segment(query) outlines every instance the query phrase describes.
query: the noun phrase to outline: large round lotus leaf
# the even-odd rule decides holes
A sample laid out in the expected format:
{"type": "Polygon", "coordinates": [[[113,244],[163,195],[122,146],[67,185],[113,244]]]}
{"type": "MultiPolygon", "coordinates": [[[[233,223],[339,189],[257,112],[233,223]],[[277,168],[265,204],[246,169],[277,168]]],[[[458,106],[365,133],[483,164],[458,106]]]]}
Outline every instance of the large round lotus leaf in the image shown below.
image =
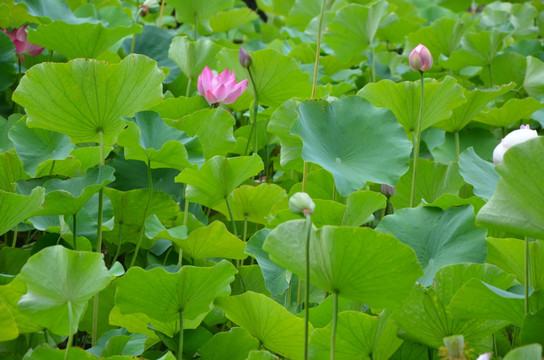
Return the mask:
{"type": "MultiPolygon", "coordinates": [[[[363,301],[367,304],[379,308],[399,305],[412,288],[417,278],[423,274],[413,250],[390,235],[380,233],[370,228],[324,226],[319,229],[313,229],[310,242],[310,282],[329,292],[335,292],[346,298],[363,301]]],[[[292,220],[278,226],[267,237],[263,247],[270,255],[271,260],[301,277],[305,277],[305,257],[306,229],[305,220],[292,220]]]]}
{"type": "Polygon", "coordinates": [[[234,279],[235,267],[225,260],[212,267],[205,267],[183,266],[177,273],[170,273],[162,268],[154,268],[150,270],[144,270],[138,267],[130,268],[125,275],[117,280],[117,290],[115,302],[122,314],[142,313],[155,320],[165,322],[177,320],[177,327],[179,331],[179,319],[182,314],[184,328],[196,328],[212,308],[212,303],[216,297],[230,295],[230,284],[234,279]]]}
{"type": "Polygon", "coordinates": [[[2,330],[0,333],[0,341],[4,342],[5,341],[16,339],[18,337],[19,333],[18,327],[13,315],[4,301],[0,299],[0,327],[2,330]]]}
{"type": "Polygon", "coordinates": [[[516,283],[512,275],[506,273],[495,266],[487,264],[457,264],[443,267],[436,273],[434,285],[427,289],[419,285],[404,302],[402,310],[394,314],[395,321],[405,333],[405,339],[437,348],[443,345],[443,337],[459,334],[463,334],[472,347],[476,345],[481,346],[485,349],[487,345],[487,338],[494,332],[505,326],[507,322],[500,320],[492,319],[488,320],[471,318],[459,319],[452,313],[451,304],[451,299],[463,285],[474,279],[481,279],[502,288],[506,288],[516,283]]]}
{"type": "MultiPolygon", "coordinates": [[[[345,311],[338,314],[338,319],[336,336],[335,359],[340,360],[365,359],[389,359],[400,345],[404,342],[396,336],[398,328],[391,320],[389,316],[382,315],[380,318],[360,312],[352,311],[345,311]]],[[[331,346],[330,348],[332,321],[326,327],[314,330],[311,336],[309,347],[309,359],[316,360],[325,360],[330,359],[331,346]]]]}
{"type": "Polygon", "coordinates": [[[61,246],[47,247],[31,257],[21,271],[22,279],[27,283],[27,292],[19,301],[18,305],[23,313],[30,316],[37,323],[45,327],[55,334],[62,335],[74,334],[77,330],[79,322],[87,306],[88,300],[107,286],[113,278],[105,266],[102,253],[81,252],[69,250],[61,246]],[[70,316],[74,320],[70,327],[69,320],[70,316]]]}
{"type": "Polygon", "coordinates": [[[302,143],[300,138],[294,135],[290,134],[291,127],[295,122],[298,115],[295,110],[299,104],[298,100],[294,98],[291,98],[278,107],[272,114],[267,128],[268,132],[277,135],[279,139],[281,147],[280,154],[280,163],[283,168],[296,169],[302,166],[302,157],[301,159],[302,143]]]}
{"type": "Polygon", "coordinates": [[[465,29],[465,23],[459,20],[444,17],[440,17],[429,26],[423,27],[416,31],[408,35],[408,39],[412,44],[416,44],[420,43],[425,45],[429,50],[433,56],[434,59],[438,59],[440,54],[448,56],[458,47],[465,29]]]}
{"type": "Polygon", "coordinates": [[[495,191],[496,186],[499,179],[499,175],[495,169],[493,164],[484,160],[477,155],[472,147],[470,147],[461,153],[459,163],[459,172],[466,182],[474,187],[474,194],[486,200],[489,200],[495,191]]]}
{"type": "Polygon", "coordinates": [[[172,59],[179,67],[185,76],[193,81],[195,86],[199,74],[202,72],[205,66],[210,66],[216,62],[215,58],[221,47],[209,39],[200,39],[196,42],[184,37],[177,36],[173,38],[169,47],[168,54],[170,59],[172,59]]]}
{"type": "Polygon", "coordinates": [[[418,281],[425,286],[431,285],[435,272],[445,265],[466,262],[484,263],[486,255],[485,229],[477,228],[474,223],[474,214],[472,206],[465,206],[458,208],[451,208],[444,211],[440,209],[427,207],[409,208],[403,209],[382,219],[376,230],[382,232],[390,234],[414,249],[425,273],[418,281]]]}
{"type": "Polygon", "coordinates": [[[299,117],[293,126],[291,132],[299,136],[303,142],[302,156],[304,160],[318,164],[333,174],[338,191],[343,197],[362,188],[367,181],[386,184],[394,186],[400,177],[408,168],[408,162],[412,147],[390,110],[374,108],[368,101],[356,96],[351,96],[331,103],[324,101],[304,101],[298,107],[299,117]]]}
{"type": "MultiPolygon", "coordinates": [[[[236,189],[228,200],[233,216],[236,221],[243,221],[247,218],[248,221],[260,224],[267,225],[271,210],[280,200],[284,200],[287,207],[286,195],[285,190],[277,185],[264,183],[257,186],[244,185],[236,189]]],[[[213,208],[223,214],[230,220],[230,216],[227,208],[226,201],[213,208]]]]}
{"type": "Polygon", "coordinates": [[[172,0],[168,3],[176,9],[176,19],[178,22],[195,24],[196,21],[200,21],[208,19],[221,10],[232,8],[234,1],[232,0],[210,0],[203,2],[200,0],[172,0]]]}
{"type": "MultiPolygon", "coordinates": [[[[27,356],[25,356],[25,360],[64,360],[66,357],[65,350],[56,349],[52,348],[47,344],[43,344],[33,349],[32,353],[27,356]]],[[[95,356],[89,353],[83,349],[76,347],[72,347],[69,351],[68,359],[73,360],[95,360],[100,359],[95,356]]],[[[134,360],[136,357],[130,356],[115,355],[117,356],[106,358],[113,360],[134,360]]]]}
{"type": "Polygon", "coordinates": [[[500,108],[494,107],[488,111],[482,112],[474,119],[476,121],[488,124],[497,127],[507,127],[524,119],[530,119],[534,112],[544,107],[542,103],[536,99],[531,97],[521,99],[513,98],[509,100],[500,108]]]}
{"type": "Polygon", "coordinates": [[[226,332],[221,332],[216,334],[202,346],[198,350],[202,360],[221,360],[225,359],[236,360],[245,360],[251,350],[259,350],[259,344],[258,340],[251,336],[248,331],[242,328],[235,327],[226,332]]]}
{"type": "Polygon", "coordinates": [[[30,333],[39,331],[43,329],[43,327],[36,323],[31,316],[27,316],[26,314],[22,313],[18,306],[18,302],[22,296],[26,293],[27,289],[26,283],[21,279],[21,275],[17,275],[9,284],[0,286],[0,302],[3,302],[6,308],[12,315],[19,333],[30,333]]]}
{"type": "Polygon", "coordinates": [[[544,167],[538,166],[544,157],[544,137],[539,137],[512,147],[505,153],[504,160],[495,167],[500,176],[495,192],[489,201],[479,212],[477,218],[478,224],[491,228],[497,229],[512,233],[544,239],[544,188],[541,183],[544,176],[544,167]]]}
{"type": "Polygon", "coordinates": [[[150,168],[172,168],[180,170],[186,167],[190,167],[196,163],[203,163],[204,159],[202,151],[202,146],[196,137],[191,137],[183,132],[169,126],[165,123],[157,113],[149,111],[137,113],[133,121],[127,123],[127,126],[119,136],[117,144],[124,147],[125,159],[143,161],[150,164],[150,168]]]}
{"type": "MultiPolygon", "coordinates": [[[[312,86],[310,76],[305,72],[301,70],[299,65],[294,58],[284,55],[273,49],[258,50],[260,51],[251,52],[252,62],[251,69],[258,95],[259,103],[265,105],[273,107],[279,106],[291,98],[303,96],[310,97],[312,86]]],[[[240,65],[238,58],[238,50],[223,48],[217,55],[221,69],[227,68],[235,71],[238,82],[248,78],[248,87],[246,91],[254,96],[253,90],[249,78],[248,71],[240,65]]]]}
{"type": "Polygon", "coordinates": [[[20,180],[25,180],[30,177],[25,173],[23,169],[23,165],[19,157],[15,153],[9,152],[5,152],[0,155],[0,189],[7,192],[11,192],[15,191],[15,187],[16,183],[20,180]]]}
{"type": "Polygon", "coordinates": [[[105,145],[113,145],[124,126],[121,116],[131,117],[138,111],[151,107],[162,98],[162,82],[165,76],[157,67],[155,61],[141,55],[130,55],[117,64],[110,64],[100,61],[85,59],[77,59],[67,63],[40,63],[26,72],[13,96],[13,100],[24,107],[29,117],[27,123],[31,127],[38,127],[68,135],[74,143],[91,142],[99,142],[99,131],[103,132],[105,145]]]}
{"type": "Polygon", "coordinates": [[[29,196],[25,196],[3,191],[0,190],[0,214],[3,214],[0,218],[0,235],[4,234],[23,221],[33,216],[42,208],[45,196],[45,189],[41,187],[35,187],[29,196]]]}
{"type": "Polygon", "coordinates": [[[538,344],[533,344],[529,345],[523,346],[513,349],[504,357],[504,360],[540,360],[542,357],[542,345],[538,344]]]}
{"type": "Polygon", "coordinates": [[[249,178],[258,174],[263,168],[263,163],[261,159],[256,153],[251,156],[244,156],[233,158],[228,158],[221,156],[216,156],[209,160],[199,169],[186,168],[175,178],[176,182],[181,182],[187,184],[186,196],[189,201],[194,202],[210,207],[215,207],[225,200],[236,188],[249,178]]]}
{"type": "Polygon", "coordinates": [[[131,27],[120,26],[113,28],[106,28],[102,23],[93,23],[71,24],[61,21],[55,21],[49,24],[42,24],[35,30],[29,31],[28,37],[29,41],[35,44],[52,50],[66,56],[69,60],[77,58],[84,58],[91,59],[95,58],[123,38],[128,35],[141,32],[142,28],[134,23],[131,27]]]}
{"type": "MultiPolygon", "coordinates": [[[[416,128],[419,117],[419,110],[421,99],[421,81],[409,82],[395,83],[390,80],[383,80],[376,83],[369,83],[357,93],[359,95],[371,102],[374,106],[389,108],[395,115],[399,122],[403,127],[407,134],[411,134],[416,128]]],[[[456,79],[450,76],[446,76],[443,81],[439,82],[432,79],[426,79],[424,83],[424,105],[421,131],[442,120],[449,118],[452,114],[453,109],[465,102],[463,92],[463,88],[457,83],[456,79]]]]}
{"type": "MultiPolygon", "coordinates": [[[[264,347],[276,353],[288,358],[296,360],[303,358],[304,329],[304,320],[293,315],[275,301],[264,295],[249,291],[241,295],[226,297],[220,297],[215,300],[215,306],[225,312],[226,316],[234,323],[244,328],[253,336],[259,340],[264,347]]],[[[312,331],[311,324],[308,331],[312,331]]]]}

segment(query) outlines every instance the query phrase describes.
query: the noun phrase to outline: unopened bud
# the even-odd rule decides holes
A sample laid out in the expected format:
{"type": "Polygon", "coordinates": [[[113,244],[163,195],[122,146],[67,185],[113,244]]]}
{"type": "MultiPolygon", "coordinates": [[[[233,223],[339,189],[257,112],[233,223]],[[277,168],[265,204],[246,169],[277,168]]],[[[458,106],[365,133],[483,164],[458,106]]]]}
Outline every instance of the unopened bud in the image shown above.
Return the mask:
{"type": "Polygon", "coordinates": [[[315,209],[315,205],[311,198],[307,193],[301,192],[296,192],[289,200],[289,208],[292,213],[305,215],[311,215],[315,209]]]}
{"type": "Polygon", "coordinates": [[[160,6],[157,0],[146,0],[143,5],[146,6],[147,6],[149,14],[150,13],[155,13],[159,11],[160,10],[160,6]]]}
{"type": "Polygon", "coordinates": [[[394,194],[395,190],[395,187],[384,184],[381,185],[381,190],[382,194],[389,198],[390,197],[394,194]]]}
{"type": "Polygon", "coordinates": [[[423,44],[418,44],[412,51],[409,56],[409,60],[410,66],[414,71],[423,72],[431,68],[433,63],[433,59],[431,54],[429,50],[423,44]]]}
{"type": "Polygon", "coordinates": [[[252,61],[252,59],[248,52],[243,49],[243,47],[240,47],[239,50],[239,61],[242,66],[242,67],[247,68],[251,65],[252,61]]]}

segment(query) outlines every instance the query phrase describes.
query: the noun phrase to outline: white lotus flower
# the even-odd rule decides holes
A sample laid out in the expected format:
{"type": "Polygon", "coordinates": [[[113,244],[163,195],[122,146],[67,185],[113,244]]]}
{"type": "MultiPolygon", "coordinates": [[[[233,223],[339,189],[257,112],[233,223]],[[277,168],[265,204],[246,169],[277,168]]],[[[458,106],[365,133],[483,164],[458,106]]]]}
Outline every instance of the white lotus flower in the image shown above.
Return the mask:
{"type": "Polygon", "coordinates": [[[495,165],[502,162],[505,152],[510,148],[533,138],[539,137],[536,130],[531,130],[529,125],[521,125],[520,130],[515,130],[508,134],[502,139],[500,144],[494,149],[493,154],[493,161],[495,165]]]}

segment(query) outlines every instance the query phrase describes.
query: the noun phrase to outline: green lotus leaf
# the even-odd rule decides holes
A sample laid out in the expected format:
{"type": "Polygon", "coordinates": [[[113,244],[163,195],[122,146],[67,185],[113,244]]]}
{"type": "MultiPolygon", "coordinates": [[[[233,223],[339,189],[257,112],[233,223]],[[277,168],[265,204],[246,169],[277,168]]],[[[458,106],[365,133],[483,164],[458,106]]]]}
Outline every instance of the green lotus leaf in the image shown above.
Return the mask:
{"type": "MultiPolygon", "coordinates": [[[[487,264],[457,264],[443,267],[436,273],[434,285],[427,289],[421,286],[416,287],[404,302],[404,306],[400,312],[394,314],[395,321],[405,333],[403,337],[408,340],[438,348],[443,345],[443,338],[449,336],[462,333],[472,348],[484,350],[488,347],[487,339],[491,334],[505,326],[508,322],[492,318],[488,320],[471,317],[457,318],[455,313],[452,309],[452,299],[464,285],[474,280],[480,280],[486,281],[498,287],[507,288],[517,283],[512,275],[506,273],[495,266],[487,264]]],[[[478,302],[482,299],[475,300],[474,296],[471,301],[478,302]]]]}
{"type": "Polygon", "coordinates": [[[15,192],[15,183],[20,180],[24,180],[30,177],[25,173],[23,169],[23,165],[19,157],[14,153],[8,152],[0,154],[0,190],[8,192],[15,192]]]}
{"type": "Polygon", "coordinates": [[[43,206],[45,195],[45,189],[42,187],[37,187],[32,190],[30,195],[26,196],[0,190],[0,214],[3,214],[0,218],[0,235],[4,234],[23,221],[35,215],[43,206]]]}
{"type": "MultiPolygon", "coordinates": [[[[468,124],[479,114],[490,101],[506,93],[513,88],[514,88],[515,84],[511,83],[507,86],[502,86],[499,88],[488,90],[475,89],[471,91],[464,89],[464,95],[466,99],[466,102],[453,109],[452,116],[433,125],[448,132],[457,132],[464,128],[468,124]]],[[[544,107],[542,104],[540,107],[536,108],[533,112],[542,107],[544,107]]]]}
{"type": "Polygon", "coordinates": [[[131,267],[125,275],[117,280],[117,289],[115,301],[120,310],[121,314],[135,314],[142,313],[152,319],[163,322],[176,321],[176,327],[179,332],[179,325],[180,317],[183,316],[183,325],[184,329],[196,328],[212,308],[213,300],[219,296],[225,296],[230,294],[230,288],[229,284],[233,281],[236,270],[233,265],[226,261],[222,261],[213,267],[205,267],[184,266],[175,273],[170,273],[161,268],[156,268],[149,270],[144,270],[138,267],[131,267]]]}
{"type": "Polygon", "coordinates": [[[467,262],[484,263],[486,255],[485,229],[477,228],[474,223],[474,214],[472,206],[464,206],[459,208],[450,208],[445,211],[435,208],[423,207],[402,209],[394,214],[383,218],[376,230],[393,235],[403,243],[408,245],[415,251],[424,271],[424,275],[417,281],[425,286],[431,285],[436,272],[445,265],[467,262]]]}
{"type": "Polygon", "coordinates": [[[209,105],[203,96],[185,97],[181,96],[176,98],[167,98],[151,108],[150,110],[157,112],[168,124],[173,120],[180,119],[185,116],[189,115],[199,110],[209,108],[209,105]]]}
{"type": "MultiPolygon", "coordinates": [[[[419,110],[421,99],[421,81],[395,83],[390,80],[382,80],[376,83],[369,83],[358,92],[358,95],[366,99],[376,107],[385,107],[390,109],[409,136],[416,130],[417,122],[419,118],[419,110]]],[[[457,83],[456,79],[450,76],[446,76],[441,82],[431,79],[426,79],[424,83],[424,103],[423,116],[421,126],[422,131],[440,121],[448,118],[452,116],[453,109],[465,102],[463,88],[457,83]]]]}
{"type": "MultiPolygon", "coordinates": [[[[65,351],[67,350],[63,350],[51,348],[48,344],[43,344],[33,349],[32,353],[24,357],[25,360],[64,360],[66,356],[65,351]]],[[[100,359],[95,356],[89,353],[83,349],[76,347],[72,347],[69,351],[68,359],[73,360],[93,360],[100,359]]],[[[134,360],[134,356],[127,356],[117,355],[112,357],[108,357],[107,359],[114,360],[134,360]]]]}
{"type": "Polygon", "coordinates": [[[88,300],[103,289],[111,282],[112,278],[105,266],[102,253],[96,253],[72,251],[59,245],[46,248],[31,257],[21,271],[22,279],[26,282],[27,292],[18,302],[19,307],[23,313],[29,316],[37,323],[47,328],[55,334],[64,335],[74,334],[77,330],[79,322],[87,306],[88,300]],[[69,321],[69,317],[73,319],[72,325],[69,321]]]}
{"type": "Polygon", "coordinates": [[[186,239],[176,241],[175,243],[182,248],[183,252],[195,259],[216,258],[243,259],[248,256],[244,253],[245,247],[245,243],[229,232],[224,224],[219,221],[215,221],[206,227],[201,227],[192,231],[186,239]]]}
{"type": "Polygon", "coordinates": [[[449,57],[453,51],[457,49],[465,31],[465,23],[459,20],[443,17],[436,20],[429,26],[423,27],[416,31],[408,35],[408,40],[413,44],[424,44],[429,50],[436,62],[439,59],[439,55],[442,54],[449,57]]]}
{"type": "Polygon", "coordinates": [[[495,192],[491,198],[478,214],[477,223],[486,227],[538,238],[544,238],[544,189],[540,181],[544,176],[544,169],[536,165],[544,155],[544,137],[538,137],[508,149],[502,162],[495,167],[500,176],[495,192]]]}
{"type": "MultiPolygon", "coordinates": [[[[390,319],[390,316],[381,316],[380,318],[360,312],[352,311],[345,311],[338,314],[338,319],[336,336],[335,359],[342,360],[361,358],[389,359],[397,349],[401,345],[403,341],[396,336],[398,328],[390,319]]],[[[315,329],[311,336],[309,347],[309,359],[329,359],[331,351],[330,345],[332,322],[324,328],[315,329]]]]}
{"type": "Polygon", "coordinates": [[[19,333],[30,333],[39,331],[43,329],[43,327],[36,323],[33,318],[22,313],[18,306],[18,302],[20,299],[27,291],[26,283],[22,280],[20,275],[17,275],[9,284],[0,286],[0,300],[11,314],[12,315],[19,333]]]}
{"type": "MultiPolygon", "coordinates": [[[[423,273],[413,250],[390,235],[380,233],[370,228],[324,226],[319,229],[313,229],[310,244],[310,277],[313,284],[329,292],[336,292],[342,297],[363,301],[371,306],[380,307],[397,307],[412,288],[415,281],[423,273]],[[388,253],[387,258],[378,254],[388,253]],[[390,280],[383,281],[384,277],[390,280]]],[[[305,277],[305,255],[306,233],[304,220],[293,220],[280,225],[267,236],[263,249],[269,253],[271,260],[301,277],[305,277]]]]}
{"type": "Polygon", "coordinates": [[[188,23],[195,24],[195,21],[201,21],[209,18],[222,10],[232,8],[234,4],[234,0],[210,0],[204,3],[199,0],[171,0],[169,5],[173,6],[176,11],[176,20],[181,23],[188,23]]]}
{"type": "MultiPolygon", "coordinates": [[[[252,222],[265,225],[267,224],[273,208],[277,203],[283,200],[286,205],[286,194],[284,189],[277,185],[264,183],[257,186],[244,185],[234,190],[232,194],[229,198],[229,204],[235,221],[243,221],[245,220],[252,222]]],[[[213,208],[222,213],[230,220],[230,216],[225,202],[224,202],[213,208]]]]}
{"type": "Polygon", "coordinates": [[[209,207],[213,207],[218,205],[226,199],[240,185],[249,178],[258,174],[263,168],[263,164],[261,158],[256,154],[253,155],[234,158],[226,158],[222,156],[216,156],[209,160],[198,170],[187,168],[180,173],[176,178],[176,182],[181,182],[187,184],[186,196],[189,201],[198,203],[209,207]]]}
{"type": "MultiPolygon", "coordinates": [[[[296,317],[290,313],[279,304],[270,298],[264,295],[249,291],[241,295],[225,297],[220,297],[215,300],[215,306],[224,311],[227,317],[234,323],[245,329],[254,337],[267,349],[288,358],[296,360],[303,358],[304,326],[304,320],[296,317]]],[[[311,333],[312,327],[310,324],[309,330],[311,333]]]]}
{"type": "MultiPolygon", "coordinates": [[[[415,195],[415,204],[424,203],[432,203],[441,196],[448,193],[458,195],[461,188],[464,184],[463,178],[459,174],[459,166],[455,163],[450,163],[446,165],[421,158],[418,162],[418,180],[416,184],[415,195]]],[[[413,168],[413,161],[409,169],[400,179],[395,189],[395,193],[391,198],[391,202],[397,210],[408,207],[410,202],[410,198],[412,182],[413,168]]]]}
{"type": "Polygon", "coordinates": [[[58,20],[47,24],[42,24],[35,30],[29,31],[28,36],[28,40],[35,44],[55,51],[65,56],[70,60],[77,58],[83,58],[92,59],[97,57],[120,40],[129,35],[142,32],[141,26],[134,24],[128,27],[120,26],[113,28],[106,28],[102,23],[91,23],[71,24],[58,20]]]}
{"type": "MultiPolygon", "coordinates": [[[[301,70],[299,65],[293,57],[282,55],[278,51],[271,49],[254,51],[250,53],[252,60],[251,70],[258,94],[259,104],[275,107],[294,97],[307,96],[311,96],[311,83],[310,76],[301,70]]],[[[248,71],[241,66],[238,57],[238,50],[233,50],[225,48],[219,52],[217,56],[221,70],[227,68],[235,71],[237,81],[249,78],[248,71]]],[[[246,91],[254,97],[253,88],[249,83],[246,91]]]]}
{"type": "Polygon", "coordinates": [[[540,98],[544,93],[544,83],[541,76],[544,72],[544,63],[540,60],[532,56],[528,56],[526,59],[527,68],[524,81],[523,86],[529,95],[536,98],[540,98]]]}
{"type": "Polygon", "coordinates": [[[459,172],[466,182],[474,187],[474,194],[486,200],[490,199],[494,192],[499,179],[499,175],[495,169],[493,164],[482,159],[474,152],[473,148],[468,148],[460,154],[459,168],[459,172]]]}
{"type": "Polygon", "coordinates": [[[542,356],[542,345],[538,344],[532,344],[530,345],[521,346],[510,351],[504,358],[504,360],[540,360],[542,356]]]}
{"type": "Polygon", "coordinates": [[[544,340],[544,334],[540,330],[544,324],[544,309],[539,309],[536,313],[532,313],[526,314],[522,325],[520,334],[521,342],[524,344],[538,343],[543,346],[544,340]]]}
{"type": "Polygon", "coordinates": [[[99,143],[99,132],[103,133],[105,146],[109,146],[114,144],[119,134],[125,126],[120,116],[131,117],[138,111],[151,107],[162,98],[162,82],[165,76],[156,66],[154,61],[142,55],[130,55],[117,64],[110,64],[100,61],[84,59],[77,59],[67,63],[41,63],[26,72],[13,96],[13,100],[25,108],[28,115],[28,126],[59,132],[69,136],[74,143],[91,142],[99,143]]]}
{"type": "Polygon", "coordinates": [[[318,164],[333,174],[338,191],[342,196],[346,196],[363,187],[367,181],[382,183],[394,186],[400,177],[407,169],[407,163],[411,149],[411,145],[390,111],[376,108],[367,101],[359,97],[352,96],[330,103],[323,101],[305,101],[298,106],[299,117],[293,126],[291,132],[301,137],[303,144],[302,156],[304,160],[318,164]]]}
{"type": "Polygon", "coordinates": [[[245,7],[242,7],[220,12],[216,14],[210,18],[210,26],[215,33],[220,33],[227,32],[231,30],[258,19],[258,15],[250,9],[245,7]]]}
{"type": "Polygon", "coordinates": [[[232,128],[236,121],[229,112],[221,108],[213,109],[206,108],[192,113],[179,119],[172,120],[166,119],[167,124],[181,131],[192,137],[196,136],[201,144],[205,159],[208,160],[217,155],[225,156],[235,148],[235,141],[232,128]]]}
{"type": "Polygon", "coordinates": [[[334,20],[327,25],[328,29],[323,38],[324,43],[328,45],[333,49],[336,56],[344,62],[350,64],[358,62],[362,57],[362,53],[373,41],[380,24],[388,14],[389,2],[381,0],[372,3],[369,7],[357,4],[351,4],[344,7],[336,13],[334,20]]]}
{"type": "Polygon", "coordinates": [[[135,160],[139,160],[149,164],[151,168],[172,168],[180,170],[184,168],[193,166],[192,164],[204,162],[201,145],[196,137],[190,137],[186,134],[165,124],[158,114],[148,111],[137,113],[133,122],[128,122],[127,127],[120,133],[117,144],[124,147],[125,159],[135,160]]]}
{"type": "Polygon", "coordinates": [[[14,62],[15,51],[15,47],[13,43],[7,34],[3,33],[5,34],[0,34],[0,91],[3,91],[13,84],[17,78],[16,68],[13,66],[14,62]]]}
{"type": "Polygon", "coordinates": [[[250,351],[259,349],[259,344],[258,340],[251,336],[248,331],[242,328],[235,327],[226,332],[221,332],[214,335],[214,337],[207,341],[198,351],[202,360],[221,360],[227,358],[233,360],[245,360],[249,354],[250,351]]]}
{"type": "Polygon", "coordinates": [[[497,127],[502,127],[506,128],[515,123],[525,119],[530,119],[532,114],[536,111],[544,107],[544,104],[543,104],[534,98],[530,97],[526,98],[520,99],[513,98],[509,100],[500,108],[495,107],[487,111],[481,113],[473,120],[497,127]]]}
{"type": "Polygon", "coordinates": [[[467,32],[461,41],[462,49],[454,51],[448,59],[447,61],[443,62],[443,66],[449,69],[458,70],[468,66],[489,66],[492,62],[496,54],[502,49],[503,41],[508,34],[496,28],[489,31],[467,32]]]}
{"type": "Polygon", "coordinates": [[[168,52],[169,58],[173,60],[179,67],[182,73],[196,85],[198,76],[203,70],[205,66],[210,66],[216,62],[215,58],[221,47],[209,39],[200,39],[197,41],[192,41],[185,37],[178,37],[173,38],[168,52]]]}
{"type": "Polygon", "coordinates": [[[276,135],[279,137],[281,146],[280,155],[280,163],[282,167],[289,169],[293,168],[296,169],[302,167],[303,161],[301,156],[302,146],[302,142],[300,138],[290,133],[292,126],[296,121],[298,116],[296,109],[300,102],[295,99],[289,99],[280,106],[272,113],[270,121],[267,128],[268,132],[276,135]]]}
{"type": "MultiPolygon", "coordinates": [[[[34,16],[44,23],[48,23],[55,20],[62,20],[74,24],[83,23],[91,19],[80,18],[76,17],[66,2],[61,0],[52,0],[46,4],[39,0],[17,0],[16,4],[24,4],[27,13],[34,16]]],[[[36,18],[32,20],[37,20],[36,18]]]]}
{"type": "Polygon", "coordinates": [[[15,322],[14,316],[9,309],[2,299],[0,299],[0,327],[2,328],[2,332],[0,332],[0,341],[7,341],[15,339],[19,336],[19,332],[16,321],[15,322]]]}
{"type": "Polygon", "coordinates": [[[271,230],[266,228],[258,231],[248,240],[246,247],[245,252],[252,255],[256,258],[263,276],[267,290],[271,293],[275,295],[283,294],[288,287],[291,276],[290,272],[284,268],[271,261],[267,252],[262,249],[263,245],[267,236],[271,230]]]}

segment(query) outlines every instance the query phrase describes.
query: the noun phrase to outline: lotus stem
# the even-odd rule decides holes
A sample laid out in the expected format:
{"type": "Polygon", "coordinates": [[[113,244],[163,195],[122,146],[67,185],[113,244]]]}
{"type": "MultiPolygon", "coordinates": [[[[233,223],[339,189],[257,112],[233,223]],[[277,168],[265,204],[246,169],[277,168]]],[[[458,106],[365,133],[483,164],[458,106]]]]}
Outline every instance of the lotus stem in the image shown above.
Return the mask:
{"type": "Polygon", "coordinates": [[[73,236],[74,250],[77,250],[77,213],[74,213],[73,216],[73,236]]]}
{"type": "Polygon", "coordinates": [[[460,146],[459,131],[457,131],[454,133],[455,141],[456,159],[457,163],[459,163],[460,157],[460,146]]]}
{"type": "Polygon", "coordinates": [[[158,23],[158,27],[160,28],[162,24],[162,20],[164,11],[165,4],[165,0],[162,0],[161,3],[159,16],[158,23]]]}
{"type": "MultiPolygon", "coordinates": [[[[185,183],[184,190],[184,199],[185,203],[184,204],[184,211],[183,226],[187,226],[189,209],[189,202],[187,198],[187,189],[188,185],[186,184],[185,183]]],[[[182,265],[183,251],[181,247],[179,247],[178,260],[178,266],[180,269],[182,265]]]]}
{"type": "Polygon", "coordinates": [[[236,237],[238,237],[237,231],[235,223],[230,206],[228,201],[228,197],[226,196],[225,195],[225,200],[229,214],[231,221],[231,223],[233,228],[233,232],[236,237]]]}
{"type": "Polygon", "coordinates": [[[183,312],[180,312],[180,327],[179,336],[178,349],[177,360],[182,360],[183,356],[183,332],[184,334],[183,327],[183,312]]]}
{"type": "Polygon", "coordinates": [[[417,180],[417,168],[419,155],[421,136],[422,120],[423,116],[424,100],[424,73],[420,70],[421,80],[421,99],[420,103],[419,114],[415,136],[413,134],[414,150],[413,168],[410,201],[409,207],[414,207],[415,203],[415,192],[417,180]]]}
{"type": "Polygon", "coordinates": [[[18,225],[16,225],[13,232],[12,246],[10,247],[15,248],[16,246],[18,235],[18,225]]]}
{"type": "Polygon", "coordinates": [[[308,350],[309,328],[309,316],[310,302],[309,298],[310,288],[310,248],[311,228],[312,224],[311,219],[311,214],[306,214],[306,231],[305,258],[305,312],[304,316],[305,320],[304,336],[305,334],[304,347],[304,360],[308,360],[308,350]]]}
{"type": "Polygon", "coordinates": [[[334,291],[333,296],[333,316],[332,323],[331,336],[331,340],[330,359],[333,360],[335,359],[335,342],[337,325],[338,311],[338,293],[334,291]]]}
{"type": "Polygon", "coordinates": [[[151,202],[153,190],[152,178],[151,167],[150,159],[148,159],[147,165],[148,185],[149,189],[148,196],[140,229],[136,246],[133,257],[130,264],[129,268],[134,266],[144,235],[145,231],[145,223],[148,216],[149,207],[151,202]]]}
{"type": "Polygon", "coordinates": [[[119,237],[118,239],[119,241],[116,252],[113,259],[111,263],[111,266],[113,266],[117,260],[117,259],[120,254],[122,242],[122,231],[123,225],[121,222],[119,225],[119,237]]]}
{"type": "Polygon", "coordinates": [[[529,295],[530,273],[530,247],[529,238],[526,236],[524,240],[524,284],[524,307],[525,315],[529,314],[529,295]]]}
{"type": "Polygon", "coordinates": [[[69,356],[69,352],[72,345],[73,339],[72,326],[73,328],[73,321],[72,306],[71,301],[68,301],[67,303],[69,319],[69,335],[66,348],[65,351],[64,360],[67,360],[69,356]]]}

